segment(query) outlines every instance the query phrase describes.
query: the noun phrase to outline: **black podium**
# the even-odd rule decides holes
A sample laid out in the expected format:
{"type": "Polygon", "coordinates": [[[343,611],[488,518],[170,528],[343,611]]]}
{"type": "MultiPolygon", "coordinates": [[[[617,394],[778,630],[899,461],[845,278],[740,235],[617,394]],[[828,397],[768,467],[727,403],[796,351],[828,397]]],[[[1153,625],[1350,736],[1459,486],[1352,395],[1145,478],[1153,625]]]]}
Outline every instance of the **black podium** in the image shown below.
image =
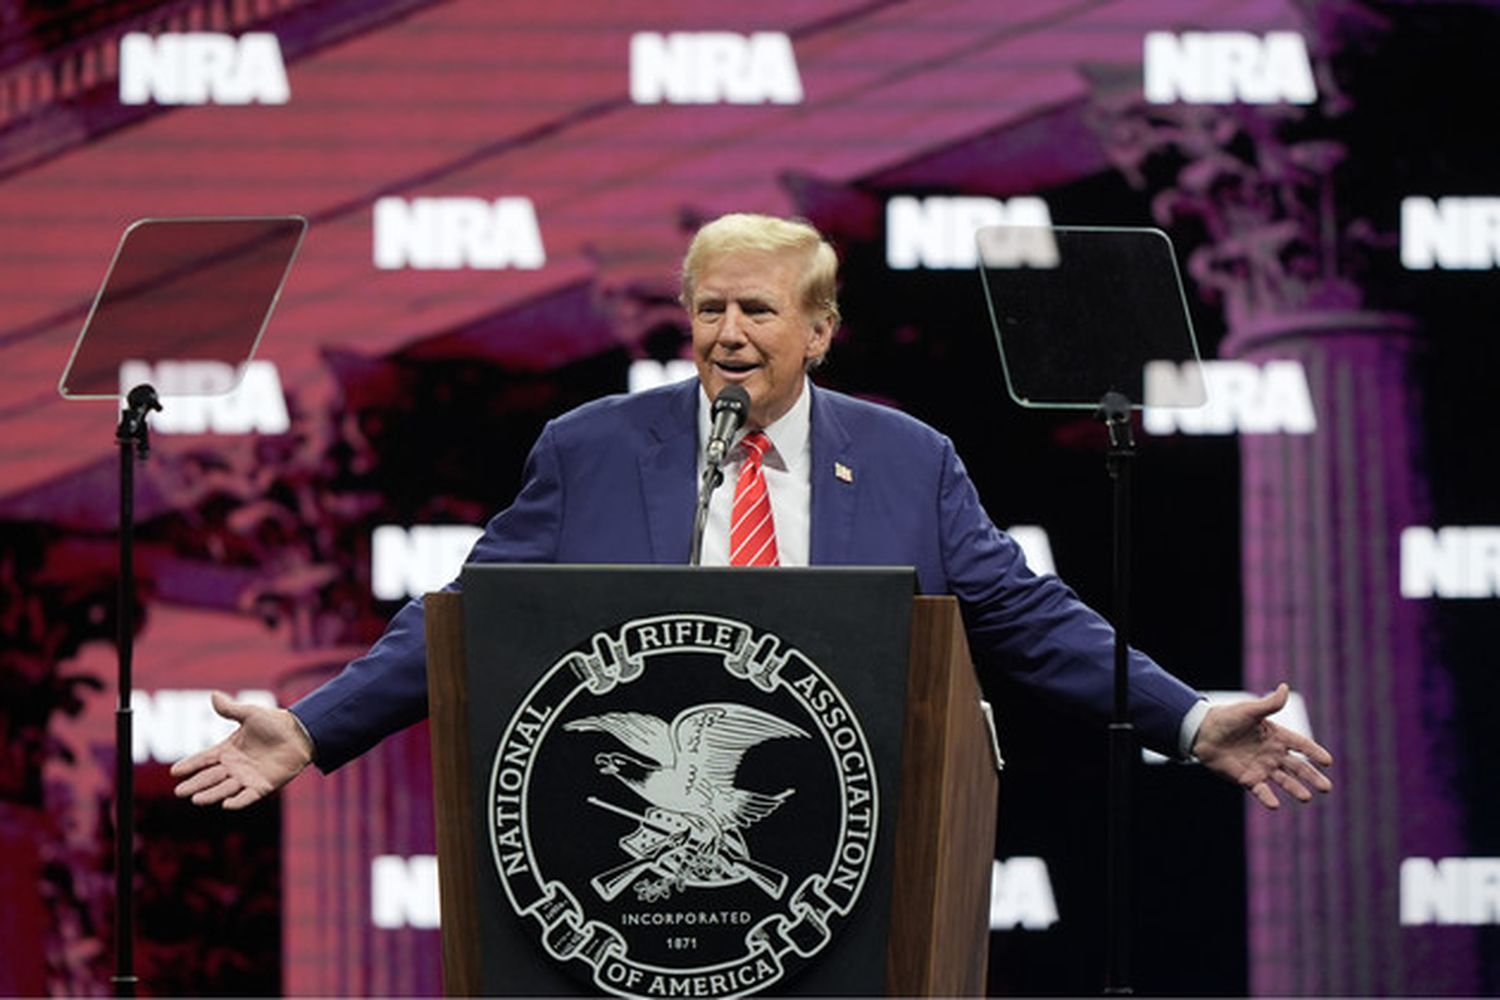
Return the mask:
{"type": "Polygon", "coordinates": [[[470,565],[461,592],[426,596],[428,667],[446,988],[452,995],[981,995],[984,991],[997,781],[991,744],[956,605],[952,598],[914,598],[910,569],[868,568],[746,570],[663,567],[470,565]]]}

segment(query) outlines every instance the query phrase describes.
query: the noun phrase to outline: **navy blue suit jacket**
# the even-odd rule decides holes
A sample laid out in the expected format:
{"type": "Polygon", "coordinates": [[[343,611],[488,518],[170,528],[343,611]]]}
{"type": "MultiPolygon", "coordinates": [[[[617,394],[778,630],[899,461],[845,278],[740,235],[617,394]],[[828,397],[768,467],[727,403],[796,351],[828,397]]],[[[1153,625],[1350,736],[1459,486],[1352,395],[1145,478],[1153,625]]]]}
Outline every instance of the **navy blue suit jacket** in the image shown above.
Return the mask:
{"type": "MultiPolygon", "coordinates": [[[[960,600],[971,651],[982,676],[998,670],[1104,720],[1112,706],[1113,631],[1056,577],[1031,574],[1016,543],[992,524],[949,438],[899,411],[814,387],[811,400],[811,485],[810,560],[813,565],[913,565],[923,594],[953,594],[960,600]],[[851,474],[835,475],[836,462],[851,474]]],[[[512,506],[493,517],[469,561],[560,563],[687,564],[696,498],[698,383],[695,379],[648,392],[598,399],[548,423],[528,457],[522,489],[512,506]]],[[[293,707],[317,745],[316,762],[324,771],[337,767],[427,713],[422,604],[414,600],[399,612],[371,651],[293,707]]],[[[1132,719],[1144,744],[1176,756],[1181,720],[1199,695],[1142,655],[1132,652],[1132,719]]]]}

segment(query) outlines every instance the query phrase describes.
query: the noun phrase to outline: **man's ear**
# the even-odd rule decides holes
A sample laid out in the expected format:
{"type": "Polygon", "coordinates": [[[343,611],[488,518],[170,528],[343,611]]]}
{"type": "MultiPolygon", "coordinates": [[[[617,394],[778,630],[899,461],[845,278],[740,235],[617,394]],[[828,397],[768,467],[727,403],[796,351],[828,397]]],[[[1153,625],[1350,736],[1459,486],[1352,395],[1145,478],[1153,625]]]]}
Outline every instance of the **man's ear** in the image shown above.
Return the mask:
{"type": "Polygon", "coordinates": [[[831,346],[831,341],[834,328],[834,320],[830,314],[825,313],[813,319],[805,356],[806,366],[810,368],[820,362],[831,346]]]}

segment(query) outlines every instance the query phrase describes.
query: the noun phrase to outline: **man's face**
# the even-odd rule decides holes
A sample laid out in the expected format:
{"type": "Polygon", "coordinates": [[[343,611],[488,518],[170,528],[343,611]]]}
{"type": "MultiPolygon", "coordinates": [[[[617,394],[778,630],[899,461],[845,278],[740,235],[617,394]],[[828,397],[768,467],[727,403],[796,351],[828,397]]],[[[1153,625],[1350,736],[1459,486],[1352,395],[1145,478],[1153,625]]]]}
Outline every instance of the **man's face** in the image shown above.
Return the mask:
{"type": "Polygon", "coordinates": [[[694,354],[700,378],[709,398],[713,400],[726,385],[739,382],[751,396],[750,425],[763,428],[787,412],[800,395],[807,363],[827,351],[833,327],[828,318],[815,320],[804,311],[797,291],[805,267],[805,254],[739,250],[706,260],[696,278],[690,305],[694,354]]]}

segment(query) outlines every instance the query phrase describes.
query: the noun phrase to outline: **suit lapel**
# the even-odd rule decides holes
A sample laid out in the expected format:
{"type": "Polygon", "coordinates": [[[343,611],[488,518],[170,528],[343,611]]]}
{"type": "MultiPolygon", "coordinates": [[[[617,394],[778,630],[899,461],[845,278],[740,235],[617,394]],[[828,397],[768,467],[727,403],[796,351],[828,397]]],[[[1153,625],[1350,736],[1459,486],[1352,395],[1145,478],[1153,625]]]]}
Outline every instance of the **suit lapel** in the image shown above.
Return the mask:
{"type": "Polygon", "coordinates": [[[696,501],[697,421],[698,381],[694,379],[683,383],[681,391],[672,394],[667,405],[650,429],[651,442],[640,455],[639,464],[652,561],[660,564],[687,563],[691,545],[692,523],[696,501]]]}
{"type": "Polygon", "coordinates": [[[850,453],[852,440],[839,418],[836,398],[813,387],[811,401],[811,466],[809,478],[811,494],[810,561],[811,565],[838,565],[850,562],[857,484],[856,465],[850,453]]]}

